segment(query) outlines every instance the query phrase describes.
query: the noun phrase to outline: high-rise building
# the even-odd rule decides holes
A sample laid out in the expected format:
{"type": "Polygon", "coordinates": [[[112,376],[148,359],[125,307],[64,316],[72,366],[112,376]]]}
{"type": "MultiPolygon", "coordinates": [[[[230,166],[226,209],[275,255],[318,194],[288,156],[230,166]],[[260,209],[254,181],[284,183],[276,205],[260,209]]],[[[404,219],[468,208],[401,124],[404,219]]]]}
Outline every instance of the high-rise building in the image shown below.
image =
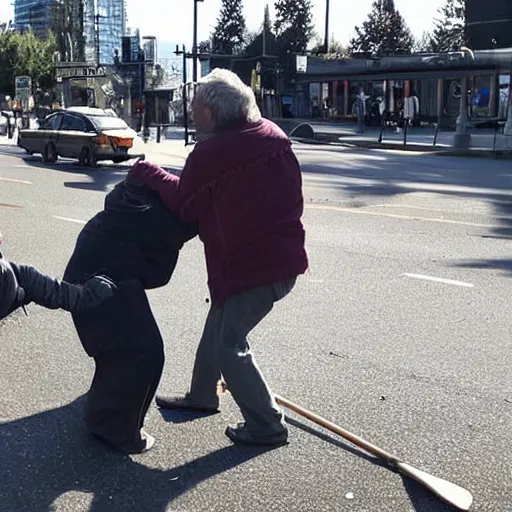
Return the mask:
{"type": "MultiPolygon", "coordinates": [[[[20,31],[32,30],[39,37],[44,37],[57,26],[61,26],[63,38],[69,34],[72,40],[72,46],[79,46],[67,52],[69,58],[81,60],[91,63],[96,62],[98,58],[100,64],[114,64],[114,50],[121,50],[121,40],[126,28],[126,15],[125,0],[15,0],[15,12],[14,29],[20,31]],[[56,20],[55,16],[61,14],[62,20],[56,20]]],[[[65,47],[70,45],[64,41],[61,46],[65,47]]]]}
{"type": "Polygon", "coordinates": [[[100,64],[114,64],[114,51],[117,50],[121,53],[121,48],[122,38],[125,33],[125,25],[126,17],[125,0],[97,0],[97,20],[100,64]]]}
{"type": "Polygon", "coordinates": [[[31,30],[39,37],[43,37],[47,35],[50,29],[53,9],[57,0],[15,0],[14,9],[15,18],[14,19],[14,29],[21,32],[31,30]]]}
{"type": "Polygon", "coordinates": [[[83,25],[84,31],[84,55],[86,63],[92,63],[96,62],[97,54],[96,45],[97,47],[95,16],[95,0],[83,0],[84,4],[83,13],[84,11],[84,21],[83,25]]]}

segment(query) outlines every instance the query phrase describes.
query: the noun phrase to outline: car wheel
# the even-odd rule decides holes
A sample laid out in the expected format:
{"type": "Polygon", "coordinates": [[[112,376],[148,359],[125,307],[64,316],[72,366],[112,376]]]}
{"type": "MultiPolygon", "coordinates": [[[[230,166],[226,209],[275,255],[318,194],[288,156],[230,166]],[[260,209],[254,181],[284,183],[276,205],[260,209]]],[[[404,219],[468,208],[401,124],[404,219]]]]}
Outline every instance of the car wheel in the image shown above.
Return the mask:
{"type": "Polygon", "coordinates": [[[79,162],[83,165],[89,167],[93,167],[96,163],[96,161],[94,157],[90,148],[86,146],[82,148],[80,155],[79,162]]]}
{"type": "Polygon", "coordinates": [[[45,146],[43,153],[43,161],[47,163],[54,163],[57,161],[58,157],[56,150],[56,149],[53,143],[50,143],[45,146]]]}

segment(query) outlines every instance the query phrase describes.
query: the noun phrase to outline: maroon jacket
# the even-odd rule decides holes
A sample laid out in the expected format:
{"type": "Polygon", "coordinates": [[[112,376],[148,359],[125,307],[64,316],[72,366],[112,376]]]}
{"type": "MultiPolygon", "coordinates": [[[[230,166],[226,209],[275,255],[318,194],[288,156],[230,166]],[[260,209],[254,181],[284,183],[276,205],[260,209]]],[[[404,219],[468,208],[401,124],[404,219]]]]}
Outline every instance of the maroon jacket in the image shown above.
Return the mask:
{"type": "Polygon", "coordinates": [[[308,260],[305,248],[305,233],[301,219],[303,212],[302,177],[299,164],[292,150],[289,138],[273,123],[264,119],[259,122],[217,135],[197,144],[189,156],[179,179],[155,165],[144,162],[136,164],[129,173],[128,179],[143,183],[156,191],[170,210],[178,214],[184,222],[199,222],[199,236],[204,244],[212,303],[220,305],[229,297],[245,290],[302,274],[307,270],[308,260]]]}

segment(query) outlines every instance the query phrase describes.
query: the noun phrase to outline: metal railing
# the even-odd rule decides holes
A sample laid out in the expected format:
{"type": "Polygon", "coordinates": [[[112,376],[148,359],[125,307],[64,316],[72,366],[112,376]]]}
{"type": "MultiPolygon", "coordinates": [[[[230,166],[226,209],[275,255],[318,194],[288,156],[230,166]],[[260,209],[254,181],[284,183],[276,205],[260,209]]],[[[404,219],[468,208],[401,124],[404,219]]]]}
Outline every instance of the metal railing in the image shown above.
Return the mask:
{"type": "MultiPolygon", "coordinates": [[[[509,139],[512,142],[512,136],[504,136],[504,129],[506,122],[498,118],[489,118],[491,119],[475,120],[471,120],[468,124],[468,131],[483,125],[493,124],[493,138],[492,151],[494,152],[503,150],[508,151],[512,151],[512,143],[510,149],[508,146],[509,139]],[[498,137],[501,133],[505,138],[505,148],[501,148],[497,149],[497,145],[498,137]]],[[[402,135],[403,133],[403,146],[407,146],[409,133],[411,127],[411,119],[405,118],[403,121],[402,135]]],[[[436,123],[432,143],[433,148],[438,146],[439,135],[442,131],[440,123],[436,123]]],[[[381,126],[378,138],[378,143],[381,144],[384,142],[384,134],[388,126],[385,119],[381,126]]],[[[397,123],[397,129],[399,126],[397,123]]]]}

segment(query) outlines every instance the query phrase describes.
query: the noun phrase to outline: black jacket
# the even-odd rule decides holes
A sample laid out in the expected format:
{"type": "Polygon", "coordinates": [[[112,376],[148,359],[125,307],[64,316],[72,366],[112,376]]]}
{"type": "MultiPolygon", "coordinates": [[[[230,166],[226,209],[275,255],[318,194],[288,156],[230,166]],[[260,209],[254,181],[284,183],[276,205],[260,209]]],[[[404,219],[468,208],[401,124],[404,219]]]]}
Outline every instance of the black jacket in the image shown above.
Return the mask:
{"type": "Polygon", "coordinates": [[[77,283],[83,283],[90,275],[105,274],[116,282],[134,279],[141,281],[144,288],[149,289],[165,286],[169,281],[177,263],[179,251],[187,241],[195,237],[197,233],[197,225],[186,225],[176,216],[168,211],[155,193],[145,188],[122,182],[106,197],[104,209],[88,222],[79,235],[74,252],[65,272],[64,279],[77,283]]]}
{"type": "Polygon", "coordinates": [[[196,226],[187,225],[165,208],[158,197],[146,189],[122,182],[107,196],[104,209],[88,222],[80,234],[64,276],[66,280],[76,283],[84,282],[91,275],[101,273],[110,277],[118,286],[112,298],[93,310],[72,316],[83,347],[89,356],[96,357],[107,351],[132,350],[161,351],[162,340],[144,290],[164,286],[169,282],[177,262],[179,251],[186,242],[198,234],[196,226]]]}

